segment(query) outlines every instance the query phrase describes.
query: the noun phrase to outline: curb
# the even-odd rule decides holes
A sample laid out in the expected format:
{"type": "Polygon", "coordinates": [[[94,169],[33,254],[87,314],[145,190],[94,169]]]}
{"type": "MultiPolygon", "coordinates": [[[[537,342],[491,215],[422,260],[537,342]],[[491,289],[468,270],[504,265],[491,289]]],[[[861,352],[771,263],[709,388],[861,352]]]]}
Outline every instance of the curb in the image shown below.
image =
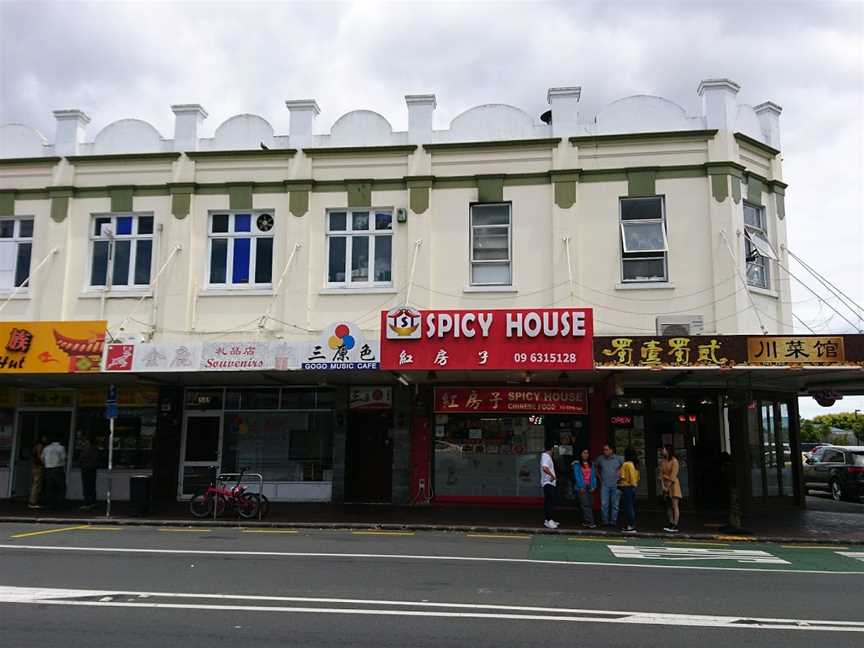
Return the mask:
{"type": "Polygon", "coordinates": [[[547,536],[568,536],[617,539],[630,537],[637,538],[666,539],[675,538],[689,540],[776,544],[785,543],[848,546],[864,546],[864,539],[820,538],[792,536],[737,535],[702,533],[688,533],[640,532],[627,534],[617,531],[578,529],[552,529],[528,527],[402,523],[302,522],[286,522],[160,519],[128,518],[24,517],[8,516],[0,518],[0,523],[88,525],[141,527],[262,528],[328,529],[400,531],[423,531],[542,535],[547,536]]]}

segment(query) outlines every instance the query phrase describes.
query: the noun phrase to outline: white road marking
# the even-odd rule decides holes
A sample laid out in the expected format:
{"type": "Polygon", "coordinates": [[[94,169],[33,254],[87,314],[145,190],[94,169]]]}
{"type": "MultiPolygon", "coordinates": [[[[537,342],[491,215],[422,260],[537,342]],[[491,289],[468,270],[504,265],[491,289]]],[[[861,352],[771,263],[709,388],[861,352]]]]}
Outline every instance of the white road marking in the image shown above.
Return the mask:
{"type": "Polygon", "coordinates": [[[760,564],[778,564],[789,565],[789,562],[762,550],[745,550],[687,547],[616,545],[607,546],[616,558],[657,560],[686,561],[725,560],[741,563],[760,564]]]}
{"type": "Polygon", "coordinates": [[[838,551],[837,554],[864,562],[864,551],[856,552],[842,552],[838,551]]]}
{"type": "Polygon", "coordinates": [[[170,549],[110,547],[86,547],[35,545],[0,544],[0,549],[36,551],[45,551],[134,554],[175,555],[201,555],[207,557],[229,556],[240,557],[326,558],[339,559],[398,560],[526,564],[539,566],[550,565],[618,567],[683,570],[750,572],[760,572],[794,574],[851,575],[861,577],[862,571],[803,570],[776,568],[727,567],[696,565],[665,565],[641,563],[625,563],[594,561],[547,560],[519,558],[394,554],[257,551],[170,549]]]}
{"type": "Polygon", "coordinates": [[[460,618],[585,622],[743,629],[851,632],[864,632],[864,621],[812,620],[734,616],[672,614],[606,610],[434,602],[240,595],[62,589],[0,586],[0,603],[160,609],[230,610],[264,612],[460,618]],[[235,603],[207,603],[189,602],[163,603],[146,600],[151,598],[259,602],[270,605],[255,605],[235,603]],[[360,607],[311,607],[307,604],[323,604],[360,607]],[[138,597],[138,601],[118,601],[114,599],[138,597]]]}

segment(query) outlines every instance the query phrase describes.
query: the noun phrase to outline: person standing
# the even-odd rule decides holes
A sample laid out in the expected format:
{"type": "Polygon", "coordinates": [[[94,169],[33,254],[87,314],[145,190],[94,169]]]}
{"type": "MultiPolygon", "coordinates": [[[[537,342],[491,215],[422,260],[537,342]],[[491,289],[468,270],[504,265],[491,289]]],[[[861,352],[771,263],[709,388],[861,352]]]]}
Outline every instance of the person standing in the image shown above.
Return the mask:
{"type": "Polygon", "coordinates": [[[607,443],[603,447],[601,456],[596,459],[595,466],[600,479],[601,489],[601,521],[604,526],[617,526],[619,512],[619,503],[621,494],[618,488],[618,481],[619,473],[624,461],[620,455],[614,454],[612,447],[607,443]]]}
{"type": "Polygon", "coordinates": [[[666,504],[669,523],[663,530],[667,532],[677,533],[680,516],[680,502],[682,495],[679,478],[679,462],[675,454],[673,445],[667,444],[661,449],[662,455],[660,466],[661,484],[664,500],[666,504]]]}
{"type": "Polygon", "coordinates": [[[593,504],[593,494],[597,486],[596,473],[590,459],[590,454],[588,449],[583,449],[580,454],[578,459],[572,463],[574,490],[579,501],[583,520],[583,525],[589,528],[597,528],[594,521],[593,504]]]}
{"type": "Polygon", "coordinates": [[[97,472],[99,464],[99,452],[89,435],[84,437],[84,444],[79,457],[79,463],[81,471],[82,488],[84,504],[81,508],[83,510],[90,510],[96,505],[96,484],[97,472]]]}
{"type": "Polygon", "coordinates": [[[44,480],[44,464],[42,458],[42,453],[47,443],[46,439],[43,437],[36,440],[31,450],[31,486],[28,504],[29,508],[34,509],[42,508],[41,502],[44,480]]]}
{"type": "Polygon", "coordinates": [[[639,481],[639,463],[634,449],[628,447],[625,451],[624,462],[620,470],[620,474],[619,485],[621,489],[624,506],[626,521],[625,533],[636,533],[636,510],[635,506],[636,492],[639,481]]]}
{"type": "Polygon", "coordinates": [[[50,507],[55,508],[58,506],[63,498],[65,487],[65,474],[66,452],[64,447],[56,439],[42,450],[42,459],[45,469],[46,498],[50,507]]]}
{"type": "Polygon", "coordinates": [[[560,525],[553,519],[554,513],[554,502],[556,494],[557,481],[554,463],[552,456],[554,445],[551,441],[547,441],[540,459],[541,483],[544,499],[544,527],[552,529],[556,529],[560,525]]]}

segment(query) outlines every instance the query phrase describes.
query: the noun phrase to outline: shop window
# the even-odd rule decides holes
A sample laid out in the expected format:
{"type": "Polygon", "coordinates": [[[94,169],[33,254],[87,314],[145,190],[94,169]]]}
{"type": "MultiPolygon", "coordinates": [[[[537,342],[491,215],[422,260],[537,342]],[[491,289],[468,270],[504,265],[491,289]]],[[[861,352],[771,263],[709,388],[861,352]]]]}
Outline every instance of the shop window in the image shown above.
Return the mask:
{"type": "Polygon", "coordinates": [[[244,467],[250,467],[252,471],[261,473],[265,481],[297,482],[308,481],[332,481],[333,467],[333,437],[334,425],[332,412],[226,411],[224,417],[222,470],[226,472],[238,472],[244,467]]]}
{"type": "Polygon", "coordinates": [[[30,218],[0,219],[0,290],[8,290],[22,286],[28,280],[30,273],[34,220],[30,218]]]}
{"type": "Polygon", "coordinates": [[[687,399],[679,398],[658,397],[660,398],[651,398],[651,404],[652,410],[656,412],[683,412],[687,410],[687,399]]]}
{"type": "Polygon", "coordinates": [[[510,204],[484,204],[470,206],[471,286],[508,286],[512,284],[512,255],[511,210],[510,204]]]}
{"type": "Polygon", "coordinates": [[[198,410],[221,410],[223,407],[223,389],[217,388],[215,389],[190,389],[186,390],[185,401],[187,409],[198,410]]]}
{"type": "Polygon", "coordinates": [[[336,210],[327,212],[327,283],[332,286],[349,287],[392,286],[392,210],[362,209],[364,210],[336,210]]]}
{"type": "Polygon", "coordinates": [[[270,287],[272,282],[274,239],[274,219],[272,211],[229,211],[213,212],[209,214],[208,235],[208,288],[263,288],[270,287]]]}
{"type": "Polygon", "coordinates": [[[252,389],[231,389],[227,390],[225,398],[225,409],[265,410],[274,409],[279,409],[280,399],[279,389],[254,388],[252,389]]]}
{"type": "Polygon", "coordinates": [[[780,444],[780,451],[782,455],[781,463],[782,467],[781,482],[781,494],[785,496],[793,496],[794,492],[794,487],[792,473],[792,463],[790,433],[789,407],[787,403],[781,403],[779,406],[779,415],[778,440],[780,444]]]}
{"type": "Polygon", "coordinates": [[[10,465],[11,456],[14,436],[14,427],[15,417],[14,410],[4,408],[0,410],[0,467],[6,467],[10,465]]]}
{"type": "MultiPolygon", "coordinates": [[[[157,420],[157,412],[155,408],[144,408],[122,407],[115,421],[113,462],[115,468],[139,469],[152,468],[153,462],[153,445],[157,420]]],[[[98,408],[79,408],[76,413],[75,423],[76,427],[73,458],[73,466],[79,466],[79,458],[85,439],[89,437],[95,444],[100,453],[100,467],[107,467],[108,454],[109,424],[105,417],[104,407],[98,408]]]]}
{"type": "Polygon", "coordinates": [[[771,259],[776,260],[777,256],[767,237],[767,230],[764,207],[756,206],[745,202],[743,208],[744,214],[745,236],[746,271],[747,283],[752,286],[766,289],[770,289],[770,271],[769,264],[771,259]]]}
{"type": "Polygon", "coordinates": [[[664,201],[663,197],[648,197],[644,198],[620,198],[620,226],[623,282],[668,281],[667,263],[668,246],[665,217],[664,201]]]}
{"type": "Polygon", "coordinates": [[[90,287],[109,287],[113,289],[144,287],[150,285],[153,245],[154,217],[150,214],[119,214],[94,215],[90,234],[91,253],[90,287]]]}

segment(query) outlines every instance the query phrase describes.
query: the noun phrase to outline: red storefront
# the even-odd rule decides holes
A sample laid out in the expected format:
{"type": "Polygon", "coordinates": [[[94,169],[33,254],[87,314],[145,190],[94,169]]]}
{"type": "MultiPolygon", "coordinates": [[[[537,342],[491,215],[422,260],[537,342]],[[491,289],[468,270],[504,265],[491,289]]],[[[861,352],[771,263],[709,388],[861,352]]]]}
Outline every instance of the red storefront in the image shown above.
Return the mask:
{"type": "Polygon", "coordinates": [[[412,430],[412,480],[423,498],[440,503],[531,503],[539,500],[539,456],[547,439],[557,443],[562,466],[583,448],[600,451],[592,441],[604,432],[592,429],[590,416],[605,411],[605,397],[593,389],[593,326],[591,309],[552,309],[415,311],[406,307],[382,314],[381,367],[417,387],[412,430]]]}

